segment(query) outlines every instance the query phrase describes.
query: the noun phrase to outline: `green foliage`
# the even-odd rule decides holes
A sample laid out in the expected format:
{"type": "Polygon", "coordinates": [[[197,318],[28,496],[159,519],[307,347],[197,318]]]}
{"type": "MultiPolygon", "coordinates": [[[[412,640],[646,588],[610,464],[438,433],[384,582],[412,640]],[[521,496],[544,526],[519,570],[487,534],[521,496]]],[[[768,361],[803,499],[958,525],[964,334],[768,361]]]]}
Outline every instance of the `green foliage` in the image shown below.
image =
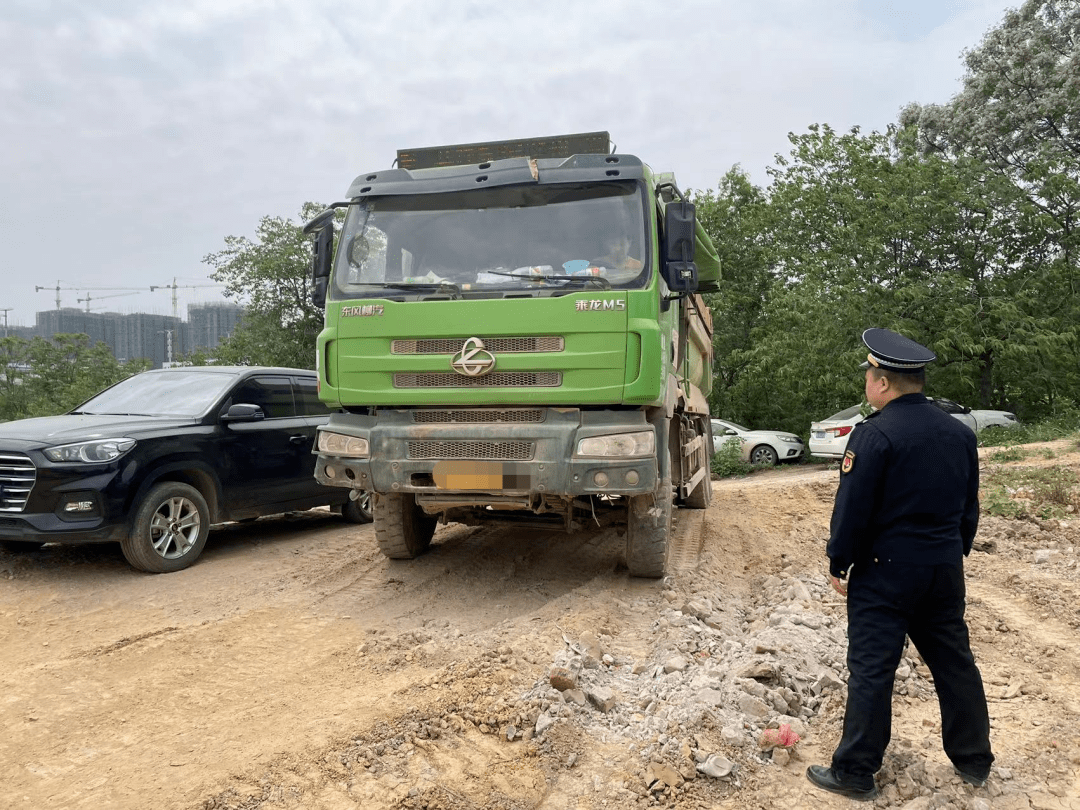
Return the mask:
{"type": "MultiPolygon", "coordinates": [[[[311,202],[302,205],[299,222],[280,217],[264,216],[258,224],[254,241],[246,237],[226,236],[224,249],[205,257],[204,262],[215,268],[210,277],[226,285],[224,294],[245,306],[244,316],[234,333],[214,350],[214,361],[223,364],[246,364],[314,368],[316,338],[323,326],[323,311],[313,305],[310,299],[310,274],[312,250],[310,240],[302,231],[303,224],[325,207],[311,202]]],[[[206,361],[208,357],[190,357],[191,362],[206,361]]]]}
{"type": "Polygon", "coordinates": [[[711,466],[713,474],[718,477],[724,477],[745,476],[756,468],[742,458],[742,442],[736,438],[731,438],[721,444],[719,449],[713,456],[711,466]]]}
{"type": "Polygon", "coordinates": [[[1075,514],[1080,507],[1080,474],[1067,467],[1034,468],[1030,467],[992,467],[983,479],[980,504],[983,511],[1000,516],[1013,518],[1032,517],[1041,519],[1060,518],[1075,514]]]}
{"type": "Polygon", "coordinates": [[[1027,451],[1017,446],[1010,446],[994,453],[989,458],[990,462],[995,463],[1004,463],[1018,461],[1028,457],[1027,451]]]}
{"type": "Polygon", "coordinates": [[[927,391],[975,407],[1005,409],[1033,423],[1080,407],[1080,85],[1080,4],[1074,0],[1029,0],[966,55],[968,70],[963,92],[946,105],[909,107],[885,133],[838,132],[821,125],[790,136],[791,153],[776,158],[767,188],[755,188],[737,168],[724,177],[715,192],[696,195],[699,218],[721,253],[724,271],[723,290],[708,298],[714,314],[717,372],[711,402],[715,414],[757,427],[804,433],[810,422],[858,402],[862,396],[860,333],[871,325],[895,329],[933,348],[939,360],[929,368],[927,391]]]}
{"type": "Polygon", "coordinates": [[[1050,441],[1064,438],[1080,433],[1080,409],[1073,407],[1062,407],[1054,414],[1034,423],[1022,423],[1010,428],[996,427],[986,428],[978,434],[980,445],[987,447],[1050,441]]]}
{"type": "Polygon", "coordinates": [[[1010,498],[1003,487],[991,487],[983,486],[980,495],[980,509],[982,513],[1012,519],[1016,519],[1026,516],[1023,506],[1010,498]]]}
{"type": "Polygon", "coordinates": [[[95,394],[130,375],[148,369],[150,364],[144,359],[119,363],[107,345],[101,342],[91,345],[88,335],[57,334],[50,339],[36,337],[31,340],[14,337],[0,338],[0,361],[3,365],[3,372],[0,376],[0,421],[65,413],[95,394]]]}

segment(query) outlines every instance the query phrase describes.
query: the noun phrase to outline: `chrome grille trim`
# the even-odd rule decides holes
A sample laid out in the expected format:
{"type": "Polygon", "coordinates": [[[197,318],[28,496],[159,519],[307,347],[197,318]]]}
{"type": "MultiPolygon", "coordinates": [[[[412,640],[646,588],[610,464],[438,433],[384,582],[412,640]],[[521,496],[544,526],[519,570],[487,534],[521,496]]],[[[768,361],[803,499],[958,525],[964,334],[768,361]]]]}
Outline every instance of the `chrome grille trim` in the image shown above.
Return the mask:
{"type": "Polygon", "coordinates": [[[0,489],[2,493],[0,497],[0,512],[23,512],[31,490],[36,482],[36,468],[32,460],[28,456],[18,453],[0,453],[0,489]]]}
{"type": "Polygon", "coordinates": [[[393,379],[395,388],[485,388],[508,387],[559,387],[562,383],[562,372],[523,372],[494,372],[481,377],[467,377],[454,373],[395,373],[393,379]]]}
{"type": "MultiPolygon", "coordinates": [[[[486,350],[497,354],[514,353],[564,352],[565,342],[562,336],[514,336],[512,337],[480,337],[486,350]]],[[[433,339],[394,339],[391,344],[391,353],[405,355],[452,355],[461,350],[468,338],[433,339]]]]}
{"type": "Polygon", "coordinates": [[[413,411],[413,422],[417,424],[454,424],[539,423],[545,421],[545,412],[539,409],[507,409],[471,408],[469,409],[449,409],[445,410],[421,409],[413,411]]]}
{"type": "Polygon", "coordinates": [[[442,441],[420,440],[409,441],[407,447],[408,458],[418,460],[433,460],[456,459],[522,461],[532,460],[535,444],[531,442],[519,441],[442,441]]]}

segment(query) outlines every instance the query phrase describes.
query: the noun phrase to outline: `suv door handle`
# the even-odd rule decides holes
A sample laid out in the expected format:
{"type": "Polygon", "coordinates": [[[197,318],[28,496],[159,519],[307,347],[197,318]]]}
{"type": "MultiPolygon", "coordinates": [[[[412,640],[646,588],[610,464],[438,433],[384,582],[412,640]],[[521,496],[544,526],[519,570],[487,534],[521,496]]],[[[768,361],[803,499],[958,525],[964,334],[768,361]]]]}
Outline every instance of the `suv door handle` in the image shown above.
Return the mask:
{"type": "Polygon", "coordinates": [[[310,441],[308,437],[304,435],[294,435],[289,437],[289,441],[293,444],[299,445],[310,441]]]}

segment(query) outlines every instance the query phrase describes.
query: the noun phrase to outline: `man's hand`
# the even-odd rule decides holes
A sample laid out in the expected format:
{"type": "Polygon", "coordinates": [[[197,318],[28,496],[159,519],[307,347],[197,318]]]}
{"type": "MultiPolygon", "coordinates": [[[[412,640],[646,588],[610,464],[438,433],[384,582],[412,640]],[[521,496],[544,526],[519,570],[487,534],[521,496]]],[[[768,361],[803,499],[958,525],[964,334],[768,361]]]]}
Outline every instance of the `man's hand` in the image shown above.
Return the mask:
{"type": "Polygon", "coordinates": [[[834,576],[830,576],[831,584],[834,590],[842,596],[846,597],[847,591],[846,581],[834,576]]]}

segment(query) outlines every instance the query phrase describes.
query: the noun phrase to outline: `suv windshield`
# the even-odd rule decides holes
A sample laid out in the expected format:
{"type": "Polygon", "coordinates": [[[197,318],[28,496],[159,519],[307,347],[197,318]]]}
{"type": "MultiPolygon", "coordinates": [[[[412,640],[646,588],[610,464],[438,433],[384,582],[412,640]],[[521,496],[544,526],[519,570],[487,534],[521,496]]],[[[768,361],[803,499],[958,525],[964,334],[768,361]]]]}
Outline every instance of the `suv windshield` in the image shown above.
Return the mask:
{"type": "Polygon", "coordinates": [[[76,409],[73,413],[86,414],[137,415],[181,417],[197,417],[206,412],[224,393],[237,378],[233,374],[195,370],[181,370],[162,373],[145,373],[132,376],[92,398],[76,409]]]}
{"type": "Polygon", "coordinates": [[[464,296],[479,291],[531,290],[548,295],[561,289],[642,287],[647,281],[646,226],[638,184],[631,181],[566,185],[513,186],[455,193],[371,198],[351,207],[342,231],[331,293],[333,300],[406,295],[413,286],[418,294],[464,296]]]}

